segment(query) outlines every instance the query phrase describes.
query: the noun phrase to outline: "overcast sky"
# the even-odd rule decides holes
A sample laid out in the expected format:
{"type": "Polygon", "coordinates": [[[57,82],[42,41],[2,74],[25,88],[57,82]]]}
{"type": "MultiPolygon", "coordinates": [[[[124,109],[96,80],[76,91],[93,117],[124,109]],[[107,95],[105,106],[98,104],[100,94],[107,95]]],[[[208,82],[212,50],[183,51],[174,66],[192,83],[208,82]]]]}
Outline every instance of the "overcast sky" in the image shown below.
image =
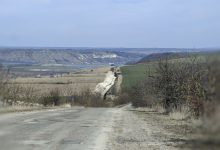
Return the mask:
{"type": "Polygon", "coordinates": [[[187,48],[200,47],[220,47],[220,0],[0,0],[0,46],[39,46],[62,47],[183,47],[187,48]]]}

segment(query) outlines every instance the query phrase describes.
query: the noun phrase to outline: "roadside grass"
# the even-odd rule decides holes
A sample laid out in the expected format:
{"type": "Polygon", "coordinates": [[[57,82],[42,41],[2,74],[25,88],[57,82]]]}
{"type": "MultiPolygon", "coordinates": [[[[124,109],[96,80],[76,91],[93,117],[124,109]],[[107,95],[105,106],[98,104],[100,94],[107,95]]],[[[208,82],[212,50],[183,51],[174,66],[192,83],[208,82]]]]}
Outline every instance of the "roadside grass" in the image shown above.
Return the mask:
{"type": "Polygon", "coordinates": [[[175,109],[171,112],[169,114],[170,119],[177,120],[184,120],[188,118],[190,118],[191,114],[190,112],[190,108],[189,108],[186,106],[182,106],[181,108],[177,109],[175,109]]]}
{"type": "Polygon", "coordinates": [[[158,104],[154,106],[153,109],[158,112],[162,114],[166,113],[166,109],[161,105],[158,104]]]}
{"type": "Polygon", "coordinates": [[[0,114],[12,112],[18,112],[31,111],[40,110],[44,108],[45,107],[40,106],[36,107],[38,106],[7,106],[9,107],[4,107],[0,109],[0,114]]]}
{"type": "Polygon", "coordinates": [[[147,74],[149,74],[152,70],[154,67],[155,63],[147,63],[145,64],[140,64],[125,66],[121,67],[121,71],[123,76],[122,86],[121,84],[122,91],[124,91],[128,90],[134,86],[138,83],[146,78],[147,74]]]}

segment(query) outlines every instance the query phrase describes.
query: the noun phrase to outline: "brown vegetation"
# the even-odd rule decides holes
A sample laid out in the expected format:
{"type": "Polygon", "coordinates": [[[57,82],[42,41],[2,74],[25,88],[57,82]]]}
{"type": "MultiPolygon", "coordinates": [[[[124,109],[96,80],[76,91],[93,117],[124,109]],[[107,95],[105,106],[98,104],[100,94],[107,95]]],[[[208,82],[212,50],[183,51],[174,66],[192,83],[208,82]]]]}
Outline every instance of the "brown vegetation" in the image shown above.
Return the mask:
{"type": "Polygon", "coordinates": [[[108,105],[107,101],[103,100],[101,96],[102,95],[100,95],[96,93],[94,93],[88,89],[80,93],[75,95],[74,98],[74,104],[77,105],[81,105],[91,107],[108,107],[108,105]]]}
{"type": "Polygon", "coordinates": [[[4,106],[6,102],[4,98],[7,92],[7,88],[5,87],[7,87],[8,79],[8,69],[7,71],[5,67],[4,69],[4,66],[0,64],[0,100],[4,106]]]}
{"type": "MultiPolygon", "coordinates": [[[[53,77],[47,76],[41,76],[40,78],[34,77],[19,77],[14,79],[10,79],[8,83],[11,84],[18,85],[25,88],[30,86],[34,88],[34,89],[39,95],[43,95],[48,94],[53,90],[55,90],[58,88],[61,94],[65,94],[67,89],[67,88],[71,88],[75,93],[84,91],[85,88],[88,88],[93,91],[96,85],[104,80],[106,73],[111,68],[107,67],[104,67],[106,68],[93,69],[92,73],[90,70],[86,70],[79,72],[67,74],[63,74],[62,76],[53,77]]],[[[69,96],[67,95],[61,95],[64,96],[69,96]]]]}
{"type": "Polygon", "coordinates": [[[215,61],[215,65],[211,64],[214,62],[209,62],[205,63],[200,61],[195,57],[191,57],[190,61],[170,61],[167,59],[159,61],[157,66],[154,71],[149,73],[145,80],[133,87],[131,91],[128,92],[132,98],[132,104],[137,107],[144,106],[161,105],[165,108],[167,113],[171,112],[178,109],[180,112],[182,107],[190,107],[189,111],[196,117],[198,117],[204,114],[207,107],[205,107],[206,104],[211,102],[214,107],[214,99],[217,99],[212,96],[218,93],[214,87],[214,83],[220,83],[216,79],[219,75],[215,74],[220,69],[212,67],[220,63],[215,61]]]}
{"type": "Polygon", "coordinates": [[[129,103],[131,101],[131,97],[130,99],[129,94],[124,92],[125,93],[120,93],[118,97],[114,100],[114,105],[117,105],[115,106],[120,105],[121,105],[129,103]]]}
{"type": "Polygon", "coordinates": [[[163,113],[169,114],[170,119],[179,120],[186,120],[194,124],[189,120],[201,120],[200,124],[191,128],[197,128],[200,132],[196,133],[201,135],[204,141],[213,141],[218,143],[220,139],[220,100],[220,61],[217,59],[207,59],[206,61],[202,61],[195,57],[193,57],[185,61],[177,61],[179,60],[171,61],[166,59],[159,61],[154,70],[149,73],[149,70],[146,78],[131,89],[131,91],[127,91],[128,96],[135,107],[151,107],[160,112],[163,113]]]}
{"type": "Polygon", "coordinates": [[[10,79],[9,74],[2,65],[0,68],[0,101],[4,104],[8,106],[34,106],[38,105],[49,106],[58,106],[66,104],[75,105],[79,105],[95,107],[107,106],[106,102],[98,95],[91,92],[97,83],[102,81],[108,68],[95,69],[93,72],[88,71],[84,71],[80,73],[72,74],[66,76],[55,78],[44,77],[40,78],[18,78],[14,80],[10,79]]]}

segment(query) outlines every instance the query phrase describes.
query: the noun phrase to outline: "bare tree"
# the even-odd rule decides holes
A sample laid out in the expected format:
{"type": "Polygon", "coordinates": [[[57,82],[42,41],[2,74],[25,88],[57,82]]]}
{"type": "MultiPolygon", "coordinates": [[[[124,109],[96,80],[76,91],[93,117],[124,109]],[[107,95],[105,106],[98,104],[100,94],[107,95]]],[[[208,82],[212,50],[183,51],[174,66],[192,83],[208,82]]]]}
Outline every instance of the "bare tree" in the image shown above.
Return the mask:
{"type": "Polygon", "coordinates": [[[7,88],[6,88],[8,81],[8,71],[1,63],[0,66],[0,101],[2,101],[4,106],[5,102],[5,99],[4,98],[6,91],[7,88]]]}

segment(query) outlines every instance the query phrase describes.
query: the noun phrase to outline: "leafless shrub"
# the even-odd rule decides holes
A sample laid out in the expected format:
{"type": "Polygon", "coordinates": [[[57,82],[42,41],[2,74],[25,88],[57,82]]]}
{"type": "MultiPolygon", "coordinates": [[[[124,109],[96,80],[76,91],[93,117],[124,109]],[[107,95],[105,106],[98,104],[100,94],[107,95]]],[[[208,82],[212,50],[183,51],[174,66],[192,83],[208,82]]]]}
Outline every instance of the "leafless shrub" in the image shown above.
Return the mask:
{"type": "Polygon", "coordinates": [[[150,88],[156,97],[163,102],[163,105],[167,111],[167,112],[171,112],[172,110],[177,108],[183,105],[188,105],[191,109],[192,113],[196,116],[202,115],[204,106],[204,101],[207,97],[206,93],[206,89],[204,88],[203,84],[205,77],[206,72],[205,65],[201,63],[194,57],[188,62],[184,62],[178,61],[172,62],[167,59],[160,61],[153,76],[152,76],[147,80],[151,80],[151,88],[150,88]]]}
{"type": "Polygon", "coordinates": [[[67,86],[63,88],[63,93],[62,91],[63,95],[64,96],[74,96],[76,93],[75,88],[71,85],[67,85],[67,86]]]}
{"type": "Polygon", "coordinates": [[[219,102],[220,96],[220,65],[220,61],[215,59],[213,60],[209,60],[208,67],[207,75],[207,79],[205,85],[205,86],[207,90],[207,96],[208,94],[207,100],[205,104],[206,105],[205,110],[207,116],[209,117],[215,113],[217,107],[215,107],[220,105],[220,100],[219,102]]]}
{"type": "Polygon", "coordinates": [[[23,91],[21,86],[14,84],[8,84],[6,87],[5,85],[6,89],[4,96],[5,101],[10,105],[12,105],[18,101],[20,101],[22,96],[22,93],[23,91]]]}
{"type": "MultiPolygon", "coordinates": [[[[167,58],[159,61],[157,65],[153,70],[147,71],[147,75],[146,81],[142,81],[134,87],[129,91],[127,92],[132,99],[131,100],[133,106],[140,107],[151,106],[149,107],[161,105],[165,109],[167,113],[172,112],[177,110],[183,106],[190,108],[190,113],[197,117],[198,117],[204,114],[205,104],[210,96],[209,92],[211,83],[208,83],[208,79],[210,75],[208,75],[210,71],[208,70],[207,63],[201,60],[195,56],[189,58],[185,61],[179,60],[172,61],[167,58]]],[[[213,83],[217,79],[211,79],[213,83]]],[[[215,88],[212,88],[212,93],[215,88]]]]}
{"type": "Polygon", "coordinates": [[[13,83],[9,83],[9,71],[1,65],[0,66],[0,95],[2,98],[5,104],[10,105],[16,105],[18,101],[21,101],[27,103],[31,103],[36,102],[36,98],[35,91],[33,87],[23,87],[20,85],[15,84],[13,83]]]}
{"type": "Polygon", "coordinates": [[[8,71],[1,63],[0,66],[0,101],[1,101],[5,104],[6,103],[4,98],[6,93],[6,88],[8,81],[8,71]]]}
{"type": "Polygon", "coordinates": [[[106,107],[108,106],[106,101],[103,100],[101,96],[101,95],[93,93],[88,89],[80,93],[75,96],[74,103],[80,105],[91,107],[106,107]]]}
{"type": "Polygon", "coordinates": [[[190,117],[191,113],[190,112],[190,108],[187,106],[180,106],[179,108],[171,110],[173,111],[169,113],[169,117],[174,120],[184,120],[190,117]]]}
{"type": "Polygon", "coordinates": [[[22,97],[23,101],[27,102],[28,103],[38,103],[39,99],[39,97],[36,93],[36,91],[34,87],[32,86],[28,86],[26,87],[22,87],[22,97]]]}
{"type": "Polygon", "coordinates": [[[26,105],[37,104],[41,102],[39,101],[41,96],[40,97],[37,93],[36,95],[36,91],[33,86],[23,87],[21,85],[13,84],[15,83],[10,83],[5,86],[4,101],[9,105],[19,105],[21,104],[26,105]]]}
{"type": "Polygon", "coordinates": [[[129,93],[131,94],[129,94],[131,97],[131,101],[133,106],[136,107],[146,107],[147,105],[147,104],[144,98],[145,96],[145,89],[142,84],[137,84],[136,86],[132,87],[131,91],[129,93]]]}
{"type": "Polygon", "coordinates": [[[154,110],[162,114],[166,113],[166,110],[164,106],[159,103],[158,103],[154,105],[153,108],[154,110]]]}
{"type": "Polygon", "coordinates": [[[52,89],[48,95],[44,95],[41,100],[41,103],[45,106],[56,106],[60,105],[61,101],[61,99],[60,92],[58,88],[54,88],[56,89],[52,89]]]}
{"type": "Polygon", "coordinates": [[[202,126],[204,130],[205,131],[213,137],[220,136],[220,61],[217,59],[208,60],[208,66],[207,79],[205,83],[205,86],[207,90],[207,99],[204,104],[204,114],[202,120],[203,120],[202,125],[202,126]]]}
{"type": "Polygon", "coordinates": [[[120,105],[126,104],[130,102],[130,98],[129,94],[128,94],[124,92],[125,93],[120,93],[118,97],[114,100],[114,105],[117,105],[115,106],[120,105]]]}

